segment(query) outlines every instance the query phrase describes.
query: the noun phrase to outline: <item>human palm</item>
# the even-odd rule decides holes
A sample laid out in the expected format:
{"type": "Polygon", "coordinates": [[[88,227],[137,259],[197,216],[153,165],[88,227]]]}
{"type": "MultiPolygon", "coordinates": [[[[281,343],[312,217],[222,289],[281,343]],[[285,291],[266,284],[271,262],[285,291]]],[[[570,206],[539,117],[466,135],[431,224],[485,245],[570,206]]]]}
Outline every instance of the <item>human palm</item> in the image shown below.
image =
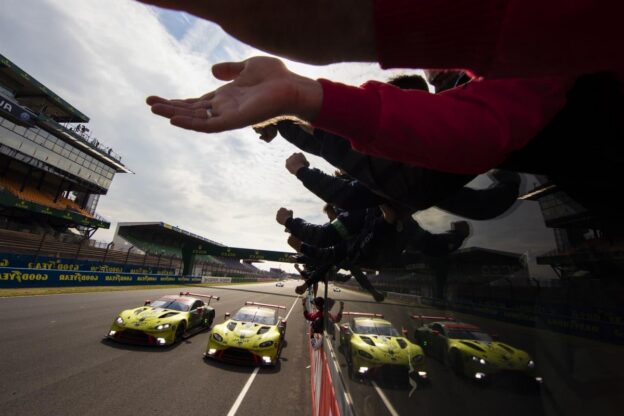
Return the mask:
{"type": "Polygon", "coordinates": [[[255,124],[280,115],[293,114],[300,114],[301,101],[300,84],[310,80],[290,72],[280,60],[268,57],[254,57],[242,62],[230,62],[217,64],[212,67],[213,75],[218,79],[231,82],[198,98],[179,100],[170,100],[153,96],[146,98],[154,113],[170,119],[172,124],[187,129],[210,133],[236,129],[255,124]]]}

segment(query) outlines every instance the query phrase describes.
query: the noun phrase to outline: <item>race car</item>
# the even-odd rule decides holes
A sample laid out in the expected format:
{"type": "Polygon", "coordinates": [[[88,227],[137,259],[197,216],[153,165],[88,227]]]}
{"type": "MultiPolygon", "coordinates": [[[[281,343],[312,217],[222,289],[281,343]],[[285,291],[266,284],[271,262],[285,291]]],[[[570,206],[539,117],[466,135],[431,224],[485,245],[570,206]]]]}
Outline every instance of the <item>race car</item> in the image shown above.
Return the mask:
{"type": "Polygon", "coordinates": [[[278,287],[284,287],[284,283],[280,281],[279,281],[277,282],[276,282],[275,286],[278,287]]]}
{"type": "Polygon", "coordinates": [[[267,304],[247,301],[245,305],[230,317],[229,313],[225,314],[226,322],[214,326],[211,332],[204,357],[237,364],[247,364],[269,366],[276,366],[284,344],[287,321],[278,315],[279,310],[284,310],[285,306],[267,304]]]}
{"type": "Polygon", "coordinates": [[[209,295],[186,292],[180,292],[179,295],[165,296],[153,301],[146,301],[144,306],[133,309],[124,310],[115,318],[106,338],[121,342],[136,344],[164,346],[173,344],[185,337],[199,332],[211,326],[215,317],[215,309],[209,305],[212,299],[220,300],[218,296],[209,295]]]}
{"type": "Polygon", "coordinates": [[[341,288],[336,286],[333,287],[333,292],[341,292],[341,288]]]}
{"type": "Polygon", "coordinates": [[[517,373],[522,373],[532,378],[537,382],[541,382],[541,378],[535,376],[535,363],[527,352],[513,347],[505,343],[494,341],[491,335],[475,325],[459,322],[449,317],[441,317],[414,315],[413,319],[420,320],[421,325],[415,332],[416,342],[421,345],[426,354],[436,358],[449,366],[456,374],[483,381],[488,380],[495,374],[504,372],[517,373]],[[434,320],[426,324],[425,320],[434,320]]]}
{"type": "Polygon", "coordinates": [[[380,314],[372,313],[344,312],[343,316],[350,316],[348,322],[340,325],[340,346],[347,359],[349,373],[352,378],[360,378],[366,376],[372,376],[381,372],[407,378],[408,373],[413,373],[422,379],[427,379],[424,363],[424,354],[421,347],[411,342],[380,314]]]}

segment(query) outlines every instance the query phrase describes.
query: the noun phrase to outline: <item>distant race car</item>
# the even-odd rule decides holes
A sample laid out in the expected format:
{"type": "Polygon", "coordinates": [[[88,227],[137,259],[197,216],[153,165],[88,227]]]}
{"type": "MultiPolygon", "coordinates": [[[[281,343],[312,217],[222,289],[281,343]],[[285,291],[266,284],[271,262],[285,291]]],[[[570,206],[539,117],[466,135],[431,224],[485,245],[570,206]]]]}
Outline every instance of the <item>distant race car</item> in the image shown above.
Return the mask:
{"type": "Polygon", "coordinates": [[[278,287],[284,287],[284,283],[280,281],[279,281],[277,282],[276,282],[275,286],[278,287]]]}
{"type": "Polygon", "coordinates": [[[282,306],[247,301],[245,305],[230,317],[229,313],[224,314],[227,320],[223,324],[215,325],[212,329],[204,357],[239,364],[245,364],[273,366],[278,362],[285,340],[285,336],[287,321],[278,315],[278,311],[286,308],[282,306]]]}
{"type": "Polygon", "coordinates": [[[334,292],[341,292],[341,288],[336,286],[334,286],[333,289],[334,292]]]}
{"type": "Polygon", "coordinates": [[[186,336],[189,336],[210,327],[214,321],[215,311],[209,304],[212,299],[220,300],[218,296],[206,295],[186,292],[182,292],[178,295],[165,296],[153,301],[146,301],[144,306],[133,309],[125,310],[118,314],[109,331],[107,337],[116,341],[137,344],[164,346],[172,344],[186,336]]]}
{"type": "Polygon", "coordinates": [[[527,352],[513,347],[501,342],[494,341],[491,335],[475,325],[455,321],[453,318],[416,315],[411,317],[420,320],[422,325],[415,331],[416,342],[421,345],[426,354],[434,357],[447,364],[456,374],[479,380],[486,380],[491,378],[494,374],[502,372],[523,373],[541,383],[541,378],[535,376],[535,363],[527,352]],[[424,320],[436,320],[425,325],[424,320]]]}
{"type": "Polygon", "coordinates": [[[340,325],[340,346],[347,359],[350,377],[355,378],[373,375],[380,371],[407,377],[408,372],[413,372],[421,378],[426,379],[427,375],[424,364],[424,354],[421,347],[411,342],[397,330],[393,326],[389,321],[385,320],[381,314],[349,312],[344,312],[342,316],[350,316],[348,322],[340,325]]]}

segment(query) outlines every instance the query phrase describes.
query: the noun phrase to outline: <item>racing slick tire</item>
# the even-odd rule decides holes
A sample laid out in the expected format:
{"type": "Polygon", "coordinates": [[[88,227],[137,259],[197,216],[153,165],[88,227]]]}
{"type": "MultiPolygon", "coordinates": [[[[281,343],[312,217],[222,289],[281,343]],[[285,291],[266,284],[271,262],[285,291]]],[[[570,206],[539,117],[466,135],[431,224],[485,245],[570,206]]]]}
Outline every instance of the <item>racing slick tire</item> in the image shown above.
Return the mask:
{"type": "Polygon", "coordinates": [[[212,325],[214,321],[215,316],[214,312],[213,312],[203,319],[202,324],[203,327],[206,328],[210,328],[212,325]]]}
{"type": "Polygon", "coordinates": [[[463,369],[463,363],[462,359],[461,354],[457,349],[452,349],[449,353],[449,365],[453,372],[457,375],[462,375],[464,374],[463,369]]]}
{"type": "Polygon", "coordinates": [[[183,340],[186,329],[186,323],[183,321],[178,324],[178,325],[176,329],[174,342],[180,342],[183,340]]]}

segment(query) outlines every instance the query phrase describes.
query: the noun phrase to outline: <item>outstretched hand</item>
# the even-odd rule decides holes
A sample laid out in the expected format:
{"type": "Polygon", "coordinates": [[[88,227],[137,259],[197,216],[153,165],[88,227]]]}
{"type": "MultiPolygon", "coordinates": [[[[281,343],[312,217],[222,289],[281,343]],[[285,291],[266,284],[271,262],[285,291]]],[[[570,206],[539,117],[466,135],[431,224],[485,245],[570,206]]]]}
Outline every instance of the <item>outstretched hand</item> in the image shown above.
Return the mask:
{"type": "Polygon", "coordinates": [[[231,130],[248,126],[282,115],[294,115],[305,120],[314,120],[322,104],[322,88],[317,81],[300,76],[288,70],[282,61],[268,57],[254,57],[245,61],[220,63],[213,66],[212,73],[218,79],[230,82],[215,90],[197,98],[171,100],[155,96],[148,97],[146,101],[153,113],[170,119],[171,124],[186,129],[209,133],[231,130]]]}

